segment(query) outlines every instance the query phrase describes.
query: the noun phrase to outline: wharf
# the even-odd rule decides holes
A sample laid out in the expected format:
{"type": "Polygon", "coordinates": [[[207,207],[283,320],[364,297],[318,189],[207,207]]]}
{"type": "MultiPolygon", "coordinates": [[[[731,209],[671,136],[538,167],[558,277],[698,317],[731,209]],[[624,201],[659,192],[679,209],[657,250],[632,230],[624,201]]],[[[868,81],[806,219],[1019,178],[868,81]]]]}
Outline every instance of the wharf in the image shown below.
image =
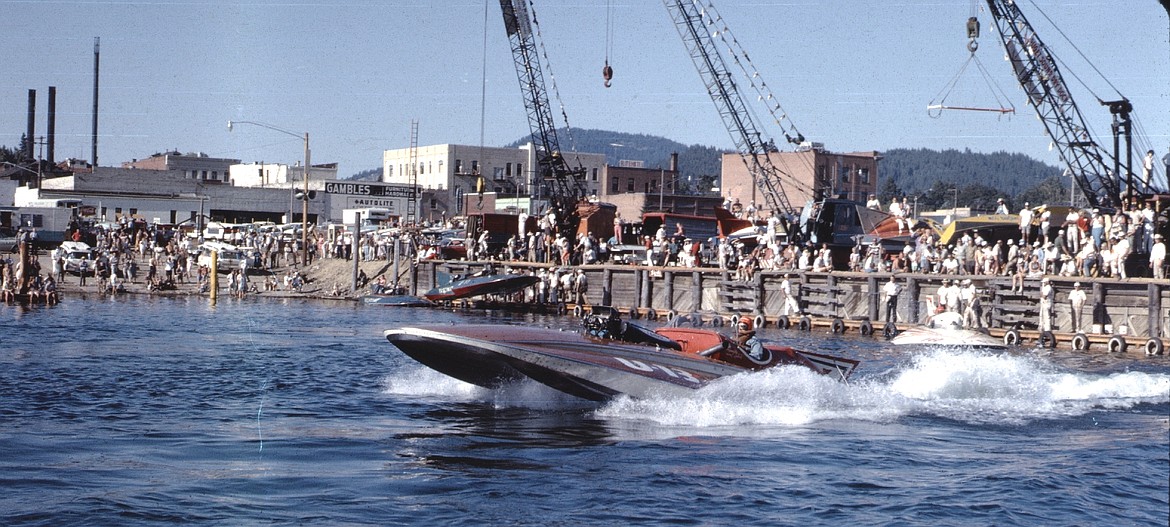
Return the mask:
{"type": "MultiPolygon", "coordinates": [[[[802,312],[782,317],[784,299],[779,287],[786,272],[760,271],[748,282],[733,280],[731,272],[713,268],[656,267],[624,265],[588,265],[573,268],[583,270],[589,283],[587,303],[580,306],[559,300],[548,306],[519,302],[459,302],[457,306],[513,309],[578,315],[590,312],[592,304],[612,306],[630,318],[669,319],[680,314],[714,327],[727,324],[734,316],[750,315],[758,324],[805,330],[825,328],[834,333],[858,332],[864,335],[889,336],[888,322],[880,319],[886,305],[880,289],[891,276],[887,273],[857,273],[836,271],[829,273],[789,271],[790,284],[802,312]]],[[[967,275],[979,290],[984,311],[983,322],[990,335],[1025,346],[1061,347],[1090,351],[1143,351],[1161,355],[1170,337],[1170,282],[1136,278],[1123,280],[1095,278],[1048,276],[1056,290],[1052,333],[1037,331],[1040,279],[1027,279],[1022,294],[1011,290],[1011,277],[967,275]],[[1073,332],[1072,310],[1067,295],[1078,280],[1089,294],[1080,325],[1081,333],[1073,332]]],[[[943,279],[947,276],[897,272],[895,278],[903,290],[898,299],[896,327],[924,323],[943,279]]],[[[434,286],[439,273],[474,273],[489,262],[443,261],[424,261],[411,269],[414,291],[424,291],[434,286]]],[[[490,262],[498,271],[506,267],[522,273],[555,270],[553,266],[520,262],[490,262]]]]}

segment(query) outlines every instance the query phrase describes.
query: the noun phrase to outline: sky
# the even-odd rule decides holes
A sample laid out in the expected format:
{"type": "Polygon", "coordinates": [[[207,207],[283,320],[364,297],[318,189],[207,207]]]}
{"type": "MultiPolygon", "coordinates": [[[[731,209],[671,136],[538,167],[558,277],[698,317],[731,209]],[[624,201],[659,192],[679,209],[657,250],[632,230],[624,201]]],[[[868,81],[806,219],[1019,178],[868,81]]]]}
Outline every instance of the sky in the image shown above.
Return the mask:
{"type": "MultiPolygon", "coordinates": [[[[37,89],[36,136],[46,133],[48,86],[57,86],[56,159],[90,159],[94,37],[100,37],[99,165],[112,166],[172,149],[251,161],[294,164],[303,158],[302,133],[309,132],[313,164],[339,162],[339,177],[381,166],[382,150],[409,147],[412,121],[418,121],[418,143],[502,146],[530,133],[497,0],[0,0],[4,23],[0,30],[0,145],[15,147],[26,129],[28,89],[37,89]],[[228,131],[228,120],[265,122],[291,134],[242,123],[228,131]]],[[[1060,160],[1015,81],[988,13],[979,10],[982,32],[976,57],[989,74],[984,77],[973,64],[958,76],[969,56],[965,25],[974,8],[971,0],[713,0],[726,24],[802,135],[838,152],[919,148],[1018,152],[1057,166],[1060,160]],[[932,117],[926,107],[945,93],[947,105],[979,107],[1015,106],[1015,114],[952,110],[932,117]],[[993,87],[1007,96],[998,103],[993,87]]],[[[683,143],[735,148],[660,0],[535,0],[538,28],[548,61],[544,71],[557,125],[568,126],[661,136],[683,143]],[[614,75],[610,89],[600,76],[608,51],[614,75]]],[[[1110,113],[1095,101],[1127,97],[1133,102],[1142,148],[1153,147],[1160,158],[1170,147],[1170,22],[1158,0],[1020,0],[1021,10],[1061,61],[1065,77],[1097,140],[1110,146],[1110,113]]],[[[783,135],[770,121],[761,127],[774,138],[783,135]]]]}

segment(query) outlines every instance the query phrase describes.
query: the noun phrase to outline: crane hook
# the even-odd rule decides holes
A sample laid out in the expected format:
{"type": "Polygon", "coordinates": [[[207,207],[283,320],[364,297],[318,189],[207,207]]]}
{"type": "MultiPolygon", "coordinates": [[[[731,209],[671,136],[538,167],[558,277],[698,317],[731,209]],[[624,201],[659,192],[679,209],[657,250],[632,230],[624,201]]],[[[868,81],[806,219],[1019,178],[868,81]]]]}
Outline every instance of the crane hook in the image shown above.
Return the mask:
{"type": "Polygon", "coordinates": [[[613,70],[607,61],[603,68],[602,73],[603,77],[605,80],[604,84],[606,88],[611,87],[611,81],[613,77],[613,70]]]}
{"type": "Polygon", "coordinates": [[[977,17],[971,16],[966,25],[969,41],[967,48],[971,53],[975,53],[978,48],[978,44],[977,40],[980,32],[980,24],[977,17]]]}

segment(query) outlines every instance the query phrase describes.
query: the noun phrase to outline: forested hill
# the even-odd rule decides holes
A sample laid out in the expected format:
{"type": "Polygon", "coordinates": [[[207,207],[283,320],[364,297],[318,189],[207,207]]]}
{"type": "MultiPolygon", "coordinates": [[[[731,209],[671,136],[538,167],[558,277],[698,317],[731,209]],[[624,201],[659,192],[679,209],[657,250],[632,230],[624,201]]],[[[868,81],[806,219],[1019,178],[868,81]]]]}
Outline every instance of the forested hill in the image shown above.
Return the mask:
{"type": "Polygon", "coordinates": [[[884,187],[892,183],[901,192],[909,195],[927,193],[938,181],[952,189],[981,185],[997,191],[1006,197],[1015,196],[1031,189],[1047,179],[1062,174],[1062,169],[1038,161],[1023,154],[1002,152],[988,154],[974,153],[969,150],[892,149],[881,153],[883,157],[879,164],[879,176],[884,187]]]}

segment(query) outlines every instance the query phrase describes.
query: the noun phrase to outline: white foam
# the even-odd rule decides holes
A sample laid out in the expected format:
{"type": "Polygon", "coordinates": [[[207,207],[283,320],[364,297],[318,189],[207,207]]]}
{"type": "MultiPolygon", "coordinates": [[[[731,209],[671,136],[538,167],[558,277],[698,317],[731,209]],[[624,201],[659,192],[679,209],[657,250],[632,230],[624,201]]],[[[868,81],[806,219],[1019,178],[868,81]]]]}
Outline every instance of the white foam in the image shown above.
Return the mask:
{"type": "Polygon", "coordinates": [[[724,378],[685,398],[618,399],[597,410],[597,416],[612,420],[640,420],[667,426],[706,427],[753,425],[801,425],[833,419],[888,421],[905,415],[929,415],[969,422],[1017,423],[1080,415],[1098,408],[1123,409],[1143,403],[1170,403],[1170,374],[1127,372],[1106,375],[1063,371],[1036,357],[972,352],[940,351],[915,356],[909,363],[879,377],[855,379],[851,384],[840,383],[798,367],[786,367],[724,378]]]}
{"type": "Polygon", "coordinates": [[[485,402],[500,408],[558,409],[587,406],[582,400],[551,388],[532,380],[525,380],[509,384],[497,389],[488,389],[458,380],[421,365],[411,365],[386,377],[383,381],[384,387],[383,393],[399,396],[453,400],[463,402],[485,402]]]}
{"type": "Polygon", "coordinates": [[[482,400],[489,395],[491,390],[486,389],[461,381],[420,365],[405,368],[394,372],[383,380],[384,389],[383,393],[395,395],[422,397],[432,397],[454,399],[463,401],[472,400],[482,400]]]}

